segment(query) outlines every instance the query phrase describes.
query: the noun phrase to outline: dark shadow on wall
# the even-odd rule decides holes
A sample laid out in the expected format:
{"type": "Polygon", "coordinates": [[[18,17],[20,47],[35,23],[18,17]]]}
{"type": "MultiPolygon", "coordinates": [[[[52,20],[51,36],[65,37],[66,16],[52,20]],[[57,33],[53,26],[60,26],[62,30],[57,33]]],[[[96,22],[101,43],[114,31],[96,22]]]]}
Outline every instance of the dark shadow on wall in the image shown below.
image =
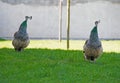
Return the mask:
{"type": "MultiPolygon", "coordinates": [[[[14,5],[23,4],[30,5],[43,6],[58,6],[59,4],[59,0],[1,0],[2,2],[14,5]]],[[[77,4],[78,3],[82,3],[82,4],[90,2],[101,1],[108,1],[114,3],[120,3],[120,0],[71,0],[71,5],[77,4]]],[[[66,5],[67,1],[68,0],[63,0],[63,5],[66,5]]]]}

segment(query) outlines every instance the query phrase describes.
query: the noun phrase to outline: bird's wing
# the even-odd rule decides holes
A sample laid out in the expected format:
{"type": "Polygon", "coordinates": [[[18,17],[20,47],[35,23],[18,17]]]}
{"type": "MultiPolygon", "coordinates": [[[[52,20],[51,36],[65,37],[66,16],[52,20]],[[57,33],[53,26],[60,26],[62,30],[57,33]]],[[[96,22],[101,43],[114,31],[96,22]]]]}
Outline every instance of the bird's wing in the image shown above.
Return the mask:
{"type": "Polygon", "coordinates": [[[88,40],[86,40],[85,44],[87,44],[88,40]]]}
{"type": "Polygon", "coordinates": [[[89,40],[86,40],[84,45],[83,48],[83,53],[85,53],[85,48],[88,41],[89,40]]]}
{"type": "Polygon", "coordinates": [[[16,31],[14,34],[14,37],[16,37],[17,33],[16,31]]]}

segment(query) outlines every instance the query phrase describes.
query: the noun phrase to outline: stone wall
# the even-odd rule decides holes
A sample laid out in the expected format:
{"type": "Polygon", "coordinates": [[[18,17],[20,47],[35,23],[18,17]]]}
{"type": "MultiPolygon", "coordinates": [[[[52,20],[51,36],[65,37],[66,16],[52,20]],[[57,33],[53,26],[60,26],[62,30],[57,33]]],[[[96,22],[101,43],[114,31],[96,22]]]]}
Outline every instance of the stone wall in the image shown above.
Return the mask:
{"type": "MultiPolygon", "coordinates": [[[[51,6],[56,5],[57,6],[58,5],[60,0],[0,0],[3,2],[10,4],[16,5],[21,4],[31,5],[34,6],[32,5],[37,6],[51,6]]],[[[114,3],[120,3],[120,0],[71,0],[71,5],[74,5],[78,3],[85,3],[99,1],[108,1],[114,3]]],[[[63,0],[63,5],[66,5],[67,0],[63,0]]]]}

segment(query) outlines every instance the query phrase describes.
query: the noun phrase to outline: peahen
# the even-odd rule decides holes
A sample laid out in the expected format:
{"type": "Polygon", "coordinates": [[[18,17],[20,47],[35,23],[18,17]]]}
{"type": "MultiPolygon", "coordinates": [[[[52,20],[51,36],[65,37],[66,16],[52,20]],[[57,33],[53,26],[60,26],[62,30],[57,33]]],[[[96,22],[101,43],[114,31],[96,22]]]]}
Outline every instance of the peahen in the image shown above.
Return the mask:
{"type": "Polygon", "coordinates": [[[97,27],[99,22],[100,24],[100,21],[96,21],[95,24],[94,28],[91,30],[90,36],[88,40],[87,39],[83,47],[83,51],[85,59],[90,61],[94,61],[102,54],[103,50],[101,42],[98,35],[98,32],[97,27]]]}
{"type": "Polygon", "coordinates": [[[17,51],[21,51],[22,50],[28,46],[30,42],[29,37],[27,31],[27,22],[29,18],[31,21],[32,17],[33,16],[28,17],[27,15],[25,18],[25,19],[20,26],[19,30],[18,31],[14,33],[14,38],[12,42],[12,46],[13,45],[15,50],[17,51]]]}

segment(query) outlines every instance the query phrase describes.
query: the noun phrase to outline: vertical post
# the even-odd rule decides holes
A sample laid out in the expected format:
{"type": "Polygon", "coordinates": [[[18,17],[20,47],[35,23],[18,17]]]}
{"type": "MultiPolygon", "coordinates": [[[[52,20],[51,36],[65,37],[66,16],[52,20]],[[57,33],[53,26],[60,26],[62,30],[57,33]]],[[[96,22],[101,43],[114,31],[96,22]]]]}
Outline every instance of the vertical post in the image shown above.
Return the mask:
{"type": "Polygon", "coordinates": [[[70,0],[67,0],[67,49],[69,49],[69,44],[70,32],[70,0]]]}
{"type": "Polygon", "coordinates": [[[62,35],[62,4],[63,0],[60,0],[59,3],[59,40],[61,43],[62,35]]]}

